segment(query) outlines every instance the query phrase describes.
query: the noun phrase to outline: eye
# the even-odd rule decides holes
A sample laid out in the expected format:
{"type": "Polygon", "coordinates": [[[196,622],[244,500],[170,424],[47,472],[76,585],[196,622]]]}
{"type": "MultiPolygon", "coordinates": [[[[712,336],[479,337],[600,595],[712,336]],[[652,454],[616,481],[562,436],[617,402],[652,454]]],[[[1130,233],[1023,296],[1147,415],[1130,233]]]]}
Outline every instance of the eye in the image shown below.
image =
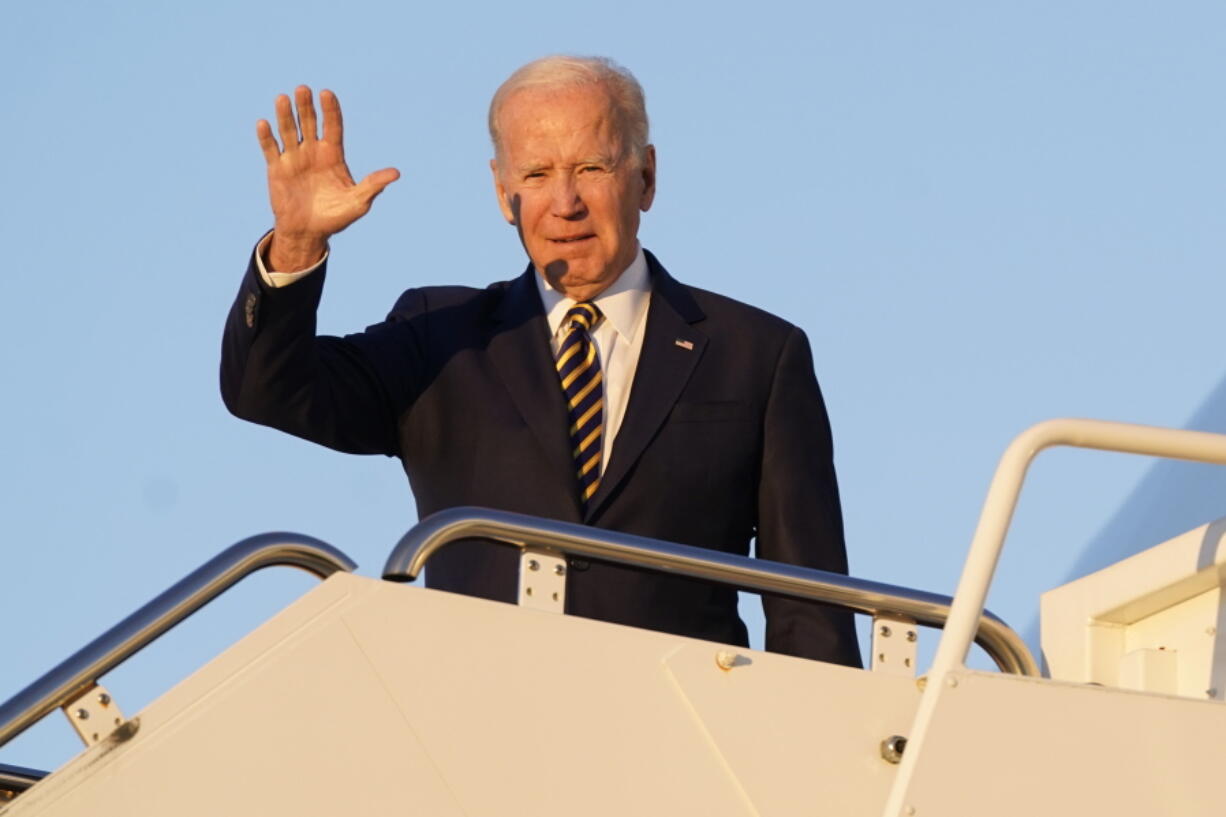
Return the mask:
{"type": "Polygon", "coordinates": [[[580,168],[580,172],[582,173],[599,172],[603,170],[602,166],[592,164],[590,165],[585,165],[580,168]]]}

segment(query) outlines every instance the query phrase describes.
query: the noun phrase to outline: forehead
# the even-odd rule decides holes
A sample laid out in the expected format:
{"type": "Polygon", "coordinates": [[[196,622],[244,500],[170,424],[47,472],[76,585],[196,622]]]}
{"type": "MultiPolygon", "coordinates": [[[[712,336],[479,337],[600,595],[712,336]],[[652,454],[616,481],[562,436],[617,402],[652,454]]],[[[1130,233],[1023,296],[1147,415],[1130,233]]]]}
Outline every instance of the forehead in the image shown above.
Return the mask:
{"type": "Polygon", "coordinates": [[[524,154],[538,155],[542,158],[549,155],[593,152],[618,153],[623,142],[621,118],[607,91],[598,84],[566,88],[529,88],[518,91],[507,98],[498,114],[501,147],[513,161],[532,158],[524,154]]]}

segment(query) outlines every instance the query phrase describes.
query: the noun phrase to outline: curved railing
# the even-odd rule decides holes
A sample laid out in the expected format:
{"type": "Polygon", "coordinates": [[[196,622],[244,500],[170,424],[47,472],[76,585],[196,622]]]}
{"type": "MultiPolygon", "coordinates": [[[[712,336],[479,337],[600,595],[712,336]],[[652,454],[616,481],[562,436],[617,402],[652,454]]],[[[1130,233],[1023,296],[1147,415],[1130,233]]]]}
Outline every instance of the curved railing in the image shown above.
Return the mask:
{"type": "MultiPolygon", "coordinates": [[[[943,627],[950,614],[951,597],[860,579],[819,570],[763,560],[570,523],[481,508],[461,507],[435,513],[410,530],[394,548],[384,568],[383,578],[392,581],[414,581],[434,552],[462,538],[480,538],[520,547],[547,547],[569,554],[727,584],[742,589],[828,603],[870,615],[893,614],[908,617],[925,626],[943,627]]],[[[1039,666],[1019,635],[989,611],[979,615],[975,641],[988,653],[1002,671],[1039,677],[1039,666]]]]}
{"type": "Polygon", "coordinates": [[[40,780],[48,775],[46,771],[0,763],[0,807],[6,801],[25,791],[40,780]]]}
{"type": "Polygon", "coordinates": [[[323,579],[338,571],[352,571],[357,565],[341,551],[317,539],[299,534],[269,533],[242,540],[223,551],[35,681],[0,706],[0,747],[56,708],[92,686],[99,678],[246,576],[266,567],[291,566],[306,570],[323,579]]]}
{"type": "Polygon", "coordinates": [[[976,620],[983,608],[1029,465],[1040,452],[1050,447],[1067,446],[1226,465],[1226,435],[1096,420],[1067,418],[1044,421],[1019,434],[1004,452],[993,477],[959,581],[949,624],[942,636],[928,673],[929,681],[919,703],[903,758],[883,813],[889,817],[912,812],[904,806],[919,754],[923,751],[946,675],[964,668],[976,620]]]}

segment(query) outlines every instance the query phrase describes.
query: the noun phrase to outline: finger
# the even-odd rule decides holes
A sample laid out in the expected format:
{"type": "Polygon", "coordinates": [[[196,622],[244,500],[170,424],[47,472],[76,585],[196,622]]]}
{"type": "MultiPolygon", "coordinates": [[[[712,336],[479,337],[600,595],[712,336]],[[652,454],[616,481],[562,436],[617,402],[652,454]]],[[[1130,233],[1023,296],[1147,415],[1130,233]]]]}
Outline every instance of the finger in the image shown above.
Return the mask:
{"type": "Polygon", "coordinates": [[[278,128],[284,151],[288,152],[296,150],[299,140],[299,136],[293,114],[291,103],[289,97],[283,94],[277,97],[275,107],[278,128]]]}
{"type": "Polygon", "coordinates": [[[295,89],[295,99],[298,112],[301,133],[303,141],[315,141],[317,137],[316,113],[311,90],[308,86],[300,85],[295,89]]]}
{"type": "Polygon", "coordinates": [[[323,111],[323,139],[338,146],[343,146],[343,122],[339,101],[335,94],[329,90],[325,89],[320,92],[320,101],[323,111]]]}
{"type": "Polygon", "coordinates": [[[386,187],[400,178],[400,172],[394,168],[386,168],[374,172],[365,177],[357,186],[357,194],[368,204],[383,191],[386,187]]]}
{"type": "Polygon", "coordinates": [[[264,156],[267,162],[271,163],[276,161],[280,155],[280,151],[277,143],[272,133],[271,125],[265,120],[262,119],[257,122],[257,138],[264,156]]]}

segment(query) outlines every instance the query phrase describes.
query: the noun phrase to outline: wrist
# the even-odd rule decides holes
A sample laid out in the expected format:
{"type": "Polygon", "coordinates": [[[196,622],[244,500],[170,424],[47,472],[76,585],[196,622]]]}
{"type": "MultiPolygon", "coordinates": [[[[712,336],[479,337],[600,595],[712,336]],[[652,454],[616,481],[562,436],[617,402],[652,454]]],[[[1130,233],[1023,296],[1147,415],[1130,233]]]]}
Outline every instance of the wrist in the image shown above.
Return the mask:
{"type": "Polygon", "coordinates": [[[327,237],[319,235],[299,235],[289,234],[274,229],[265,261],[269,271],[291,273],[307,269],[319,262],[327,251],[327,237]]]}

